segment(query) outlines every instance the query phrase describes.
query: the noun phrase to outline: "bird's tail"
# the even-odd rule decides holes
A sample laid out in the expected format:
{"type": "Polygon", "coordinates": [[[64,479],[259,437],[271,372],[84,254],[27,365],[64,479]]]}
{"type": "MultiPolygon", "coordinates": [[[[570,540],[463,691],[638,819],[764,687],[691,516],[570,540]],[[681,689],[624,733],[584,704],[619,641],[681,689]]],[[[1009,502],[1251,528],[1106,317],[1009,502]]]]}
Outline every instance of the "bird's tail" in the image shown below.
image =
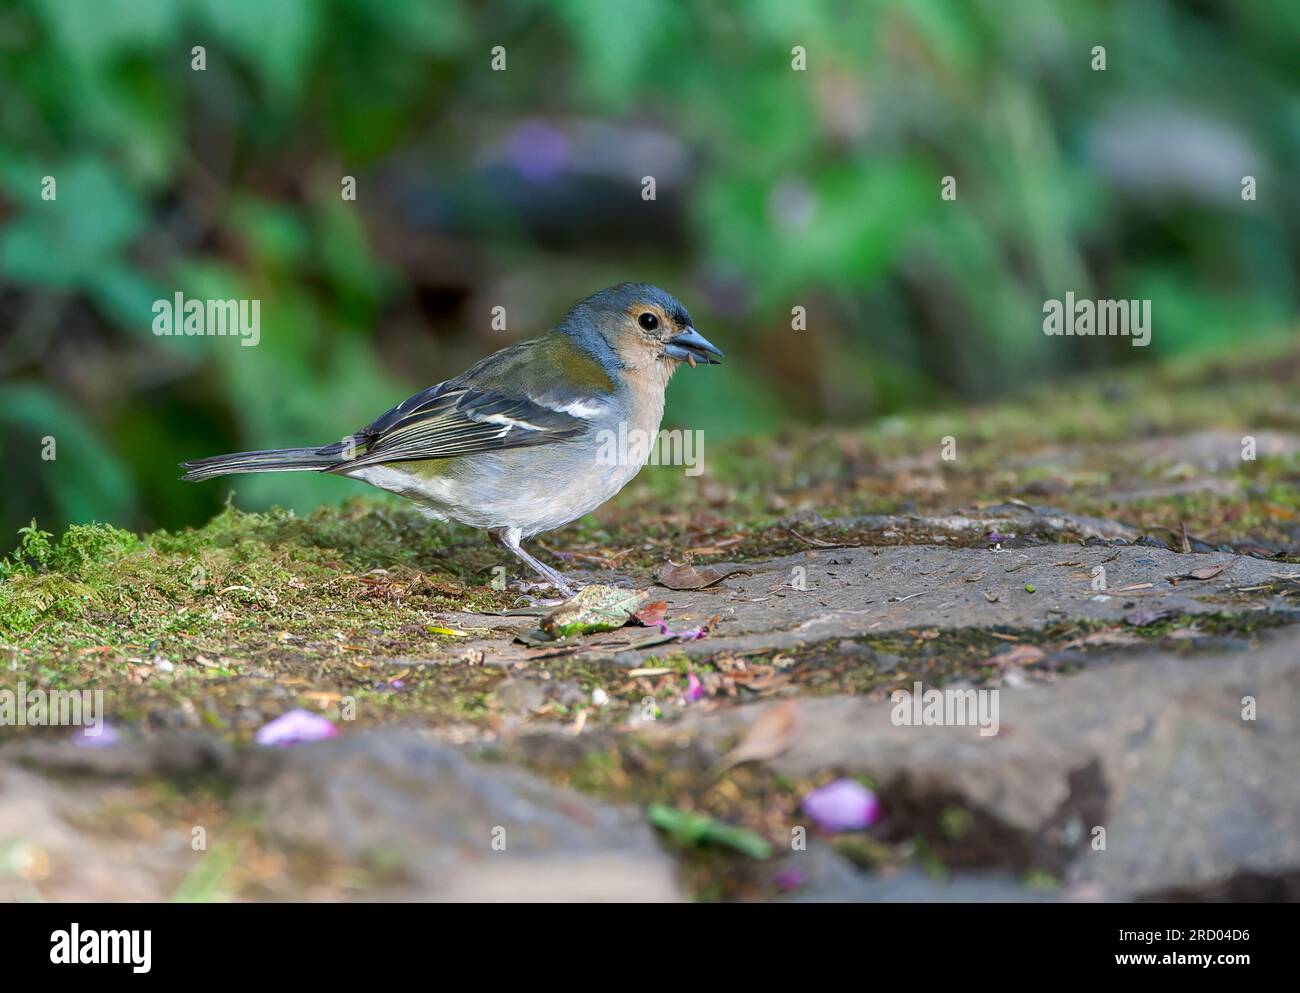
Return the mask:
{"type": "Polygon", "coordinates": [[[230,474],[281,471],[323,471],[340,462],[339,452],[326,449],[298,448],[235,453],[206,457],[180,463],[181,468],[187,470],[182,480],[197,481],[230,474]]]}

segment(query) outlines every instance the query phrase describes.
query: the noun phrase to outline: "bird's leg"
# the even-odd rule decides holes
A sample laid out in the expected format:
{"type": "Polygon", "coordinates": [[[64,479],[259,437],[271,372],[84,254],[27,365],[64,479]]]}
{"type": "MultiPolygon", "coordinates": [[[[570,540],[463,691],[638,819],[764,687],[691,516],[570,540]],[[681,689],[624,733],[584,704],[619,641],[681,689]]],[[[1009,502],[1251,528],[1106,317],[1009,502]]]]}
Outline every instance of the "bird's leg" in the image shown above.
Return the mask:
{"type": "Polygon", "coordinates": [[[574,595],[575,591],[571,582],[560,573],[546,565],[520,547],[521,530],[517,528],[490,529],[489,534],[493,541],[513,554],[535,572],[567,597],[574,595]]]}

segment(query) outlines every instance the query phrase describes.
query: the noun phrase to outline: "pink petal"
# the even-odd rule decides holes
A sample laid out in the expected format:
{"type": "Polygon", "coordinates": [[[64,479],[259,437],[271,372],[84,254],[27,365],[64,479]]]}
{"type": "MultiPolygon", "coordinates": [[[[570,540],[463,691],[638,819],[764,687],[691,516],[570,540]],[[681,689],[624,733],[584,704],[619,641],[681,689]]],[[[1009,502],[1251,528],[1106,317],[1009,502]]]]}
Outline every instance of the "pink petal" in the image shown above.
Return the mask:
{"type": "Polygon", "coordinates": [[[256,732],[255,739],[257,744],[265,746],[286,746],[304,742],[328,739],[338,736],[339,729],[325,717],[300,709],[295,709],[284,714],[265,725],[256,732]]]}
{"type": "Polygon", "coordinates": [[[100,726],[98,730],[86,727],[79,728],[73,735],[73,744],[79,747],[96,748],[112,747],[120,743],[120,736],[114,727],[105,723],[100,726]]]}
{"type": "Polygon", "coordinates": [[[813,791],[804,797],[801,805],[804,812],[824,831],[831,832],[858,830],[868,827],[878,819],[880,814],[880,805],[875,795],[855,780],[841,779],[813,791]]]}
{"type": "Polygon", "coordinates": [[[706,632],[704,628],[699,627],[685,630],[685,631],[672,631],[664,621],[658,621],[653,623],[662,635],[673,637],[686,641],[697,640],[706,636],[706,632]]]}
{"type": "Polygon", "coordinates": [[[774,878],[776,887],[784,892],[795,892],[804,886],[807,881],[806,875],[801,870],[790,868],[779,871],[774,878]]]}
{"type": "Polygon", "coordinates": [[[695,673],[692,672],[688,674],[688,687],[685,695],[688,700],[696,700],[703,696],[705,692],[701,683],[695,673]]]}

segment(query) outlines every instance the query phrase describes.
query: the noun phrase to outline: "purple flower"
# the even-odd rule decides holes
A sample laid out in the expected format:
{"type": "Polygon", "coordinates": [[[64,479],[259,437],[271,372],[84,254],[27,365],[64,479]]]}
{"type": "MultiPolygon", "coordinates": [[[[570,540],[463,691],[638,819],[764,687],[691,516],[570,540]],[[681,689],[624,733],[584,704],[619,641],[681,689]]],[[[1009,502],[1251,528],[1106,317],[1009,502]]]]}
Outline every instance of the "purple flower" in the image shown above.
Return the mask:
{"type": "Polygon", "coordinates": [[[73,735],[72,740],[73,744],[79,747],[94,748],[112,747],[120,743],[120,737],[115,728],[107,724],[102,724],[97,728],[80,727],[73,735]]]}
{"type": "Polygon", "coordinates": [[[680,632],[671,630],[664,621],[659,621],[654,624],[662,635],[674,637],[680,640],[687,641],[698,640],[705,637],[706,633],[705,629],[700,627],[685,630],[680,632]]]}
{"type": "Polygon", "coordinates": [[[831,832],[858,830],[868,827],[878,819],[880,814],[880,805],[875,795],[855,780],[841,779],[813,791],[802,798],[802,810],[824,831],[831,832]]]}
{"type": "Polygon", "coordinates": [[[265,746],[286,746],[304,742],[322,740],[338,736],[339,732],[336,726],[325,717],[300,709],[295,709],[284,714],[265,725],[256,732],[255,739],[257,744],[265,746]]]}
{"type": "Polygon", "coordinates": [[[1004,536],[995,529],[987,532],[986,537],[990,544],[999,544],[1004,540],[1004,536]]]}
{"type": "Polygon", "coordinates": [[[700,681],[693,671],[688,674],[688,687],[685,695],[687,700],[695,701],[704,695],[705,691],[700,681]]]}
{"type": "Polygon", "coordinates": [[[781,869],[775,876],[773,880],[777,888],[784,892],[791,893],[800,889],[807,883],[807,875],[800,870],[792,868],[781,869]]]}

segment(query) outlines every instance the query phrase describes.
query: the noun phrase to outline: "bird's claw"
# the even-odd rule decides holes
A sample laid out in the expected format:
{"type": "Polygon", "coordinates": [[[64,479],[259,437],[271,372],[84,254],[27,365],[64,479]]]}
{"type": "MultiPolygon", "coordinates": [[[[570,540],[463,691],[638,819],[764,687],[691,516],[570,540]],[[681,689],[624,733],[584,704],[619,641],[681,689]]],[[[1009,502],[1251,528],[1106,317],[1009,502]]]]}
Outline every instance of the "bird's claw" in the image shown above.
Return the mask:
{"type": "Polygon", "coordinates": [[[565,586],[547,580],[532,581],[518,580],[511,582],[508,586],[509,591],[521,594],[520,599],[528,601],[531,606],[548,606],[562,603],[571,598],[577,592],[573,584],[565,586]],[[559,599],[535,597],[531,594],[552,590],[559,594],[559,599]]]}

